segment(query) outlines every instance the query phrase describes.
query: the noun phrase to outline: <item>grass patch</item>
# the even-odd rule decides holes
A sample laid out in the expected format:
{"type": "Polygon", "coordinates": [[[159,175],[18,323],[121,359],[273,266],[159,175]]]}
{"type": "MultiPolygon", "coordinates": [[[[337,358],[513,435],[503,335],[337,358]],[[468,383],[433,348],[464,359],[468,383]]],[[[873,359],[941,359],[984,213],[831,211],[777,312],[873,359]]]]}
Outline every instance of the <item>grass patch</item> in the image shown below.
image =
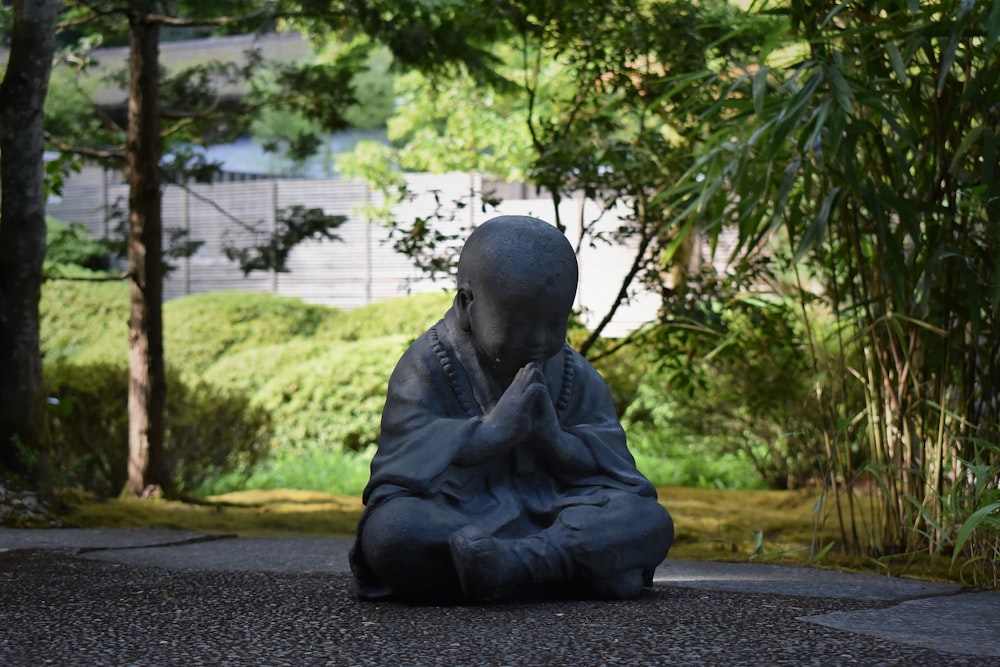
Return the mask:
{"type": "Polygon", "coordinates": [[[658,455],[633,452],[638,470],[656,486],[692,486],[723,489],[756,489],[765,488],[764,483],[745,459],[737,453],[721,453],[708,458],[703,453],[695,454],[685,447],[666,447],[668,451],[658,455]]]}
{"type": "Polygon", "coordinates": [[[217,496],[222,495],[228,498],[242,489],[252,489],[241,493],[262,492],[284,493],[286,489],[296,489],[305,492],[322,492],[333,489],[340,495],[360,497],[370,476],[370,463],[375,451],[373,446],[359,452],[336,449],[330,450],[314,446],[304,446],[276,451],[270,457],[255,467],[248,479],[236,472],[220,476],[199,490],[199,495],[217,496]]]}

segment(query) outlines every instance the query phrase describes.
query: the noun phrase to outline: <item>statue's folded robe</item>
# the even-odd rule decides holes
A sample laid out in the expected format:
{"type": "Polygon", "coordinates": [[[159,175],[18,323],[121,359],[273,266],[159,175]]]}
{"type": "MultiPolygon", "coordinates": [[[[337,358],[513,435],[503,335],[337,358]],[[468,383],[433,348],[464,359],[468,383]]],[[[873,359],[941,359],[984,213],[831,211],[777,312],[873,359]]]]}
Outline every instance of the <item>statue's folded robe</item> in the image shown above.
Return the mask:
{"type": "MultiPolygon", "coordinates": [[[[371,465],[371,477],[363,496],[366,508],[361,518],[351,559],[359,595],[386,588],[364,561],[365,520],[376,508],[398,496],[416,497],[468,513],[470,522],[488,534],[512,538],[524,536],[525,527],[536,532],[551,524],[562,509],[573,506],[606,504],[610,495],[628,494],[656,501],[656,489],[637,471],[604,379],[579,353],[567,346],[544,363],[544,374],[562,429],[576,437],[595,462],[592,470],[562,469],[541,457],[530,441],[522,442],[499,460],[464,466],[454,463],[480,418],[495,405],[503,390],[481,366],[470,337],[460,329],[453,310],[416,340],[401,358],[389,382],[379,447],[371,465]]],[[[650,571],[665,553],[651,554],[650,571]]],[[[646,528],[635,526],[637,537],[646,528]]]]}

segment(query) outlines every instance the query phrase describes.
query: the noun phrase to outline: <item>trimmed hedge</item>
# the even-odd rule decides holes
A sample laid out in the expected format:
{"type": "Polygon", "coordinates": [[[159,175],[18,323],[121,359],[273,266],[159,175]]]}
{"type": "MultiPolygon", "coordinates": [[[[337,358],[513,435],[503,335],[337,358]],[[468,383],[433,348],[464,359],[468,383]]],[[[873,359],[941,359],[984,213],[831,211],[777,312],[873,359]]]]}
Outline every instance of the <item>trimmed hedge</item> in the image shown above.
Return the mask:
{"type": "Polygon", "coordinates": [[[313,338],[320,327],[345,315],[339,311],[328,307],[306,303],[296,298],[262,293],[238,292],[214,292],[174,299],[164,304],[165,352],[173,364],[188,370],[203,370],[225,355],[243,350],[283,343],[299,338],[313,338]]]}
{"type": "MultiPolygon", "coordinates": [[[[298,299],[258,293],[221,292],[174,299],[164,305],[166,358],[169,365],[166,456],[179,487],[188,490],[218,486],[216,480],[236,489],[252,468],[268,457],[286,461],[299,454],[314,458],[367,451],[377,440],[387,380],[396,362],[410,341],[443,315],[453,296],[444,292],[390,300],[348,312],[302,302],[298,299]]],[[[41,307],[45,373],[50,395],[60,403],[52,407],[53,463],[60,483],[86,488],[102,496],[116,495],[125,484],[127,453],[127,422],[128,288],[124,282],[49,281],[44,287],[41,307]]]]}
{"type": "Polygon", "coordinates": [[[124,281],[96,282],[49,280],[44,283],[40,305],[40,335],[43,360],[46,365],[64,361],[75,363],[103,362],[126,363],[128,358],[129,314],[129,301],[128,286],[124,281]]]}
{"type": "MultiPolygon", "coordinates": [[[[127,391],[128,371],[124,365],[113,363],[72,364],[61,362],[46,367],[44,376],[48,394],[51,398],[50,425],[52,436],[52,463],[57,484],[82,488],[104,497],[116,496],[122,490],[127,479],[128,435],[127,391]]],[[[192,490],[223,474],[246,476],[267,455],[272,437],[270,413],[252,404],[246,395],[202,382],[186,383],[175,373],[168,373],[165,454],[168,470],[180,490],[192,490]]]]}
{"type": "Polygon", "coordinates": [[[316,338],[320,340],[333,339],[345,341],[358,341],[387,336],[399,335],[415,339],[444,315],[454,299],[454,291],[440,291],[390,299],[345,312],[339,317],[326,320],[316,331],[316,338]]]}

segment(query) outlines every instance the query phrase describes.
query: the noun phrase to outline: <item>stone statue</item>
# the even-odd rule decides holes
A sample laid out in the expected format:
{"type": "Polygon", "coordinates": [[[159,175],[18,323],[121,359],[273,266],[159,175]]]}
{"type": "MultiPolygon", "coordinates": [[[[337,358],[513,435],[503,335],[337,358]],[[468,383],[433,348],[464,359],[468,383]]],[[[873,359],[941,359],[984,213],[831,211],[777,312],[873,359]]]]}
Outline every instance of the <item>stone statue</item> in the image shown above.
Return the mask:
{"type": "Polygon", "coordinates": [[[362,599],[433,601],[489,600],[535,590],[609,599],[632,598],[652,583],[653,569],[664,559],[673,539],[673,520],[657,500],[655,488],[637,471],[605,382],[586,360],[566,344],[567,322],[575,298],[578,270],[575,253],[565,236],[548,223],[531,217],[501,216],[476,227],[462,249],[457,270],[458,289],[451,309],[403,354],[389,381],[378,450],[373,460],[351,559],[355,594],[362,599]]]}

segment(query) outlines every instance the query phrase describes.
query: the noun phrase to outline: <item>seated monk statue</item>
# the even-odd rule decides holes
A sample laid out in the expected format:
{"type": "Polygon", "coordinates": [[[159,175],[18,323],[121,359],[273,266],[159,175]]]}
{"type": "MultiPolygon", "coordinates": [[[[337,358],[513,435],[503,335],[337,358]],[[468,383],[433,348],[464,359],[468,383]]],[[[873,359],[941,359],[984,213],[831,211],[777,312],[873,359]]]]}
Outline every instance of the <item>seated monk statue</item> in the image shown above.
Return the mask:
{"type": "Polygon", "coordinates": [[[609,599],[633,598],[652,583],[653,569],[664,559],[673,539],[673,523],[650,482],[637,470],[605,382],[588,362],[566,343],[567,327],[577,288],[578,268],[574,250],[563,234],[545,222],[532,217],[504,216],[485,222],[470,234],[461,252],[457,270],[458,289],[450,310],[404,352],[389,380],[379,442],[350,559],[356,596],[366,600],[481,601],[540,592],[609,599]]]}

